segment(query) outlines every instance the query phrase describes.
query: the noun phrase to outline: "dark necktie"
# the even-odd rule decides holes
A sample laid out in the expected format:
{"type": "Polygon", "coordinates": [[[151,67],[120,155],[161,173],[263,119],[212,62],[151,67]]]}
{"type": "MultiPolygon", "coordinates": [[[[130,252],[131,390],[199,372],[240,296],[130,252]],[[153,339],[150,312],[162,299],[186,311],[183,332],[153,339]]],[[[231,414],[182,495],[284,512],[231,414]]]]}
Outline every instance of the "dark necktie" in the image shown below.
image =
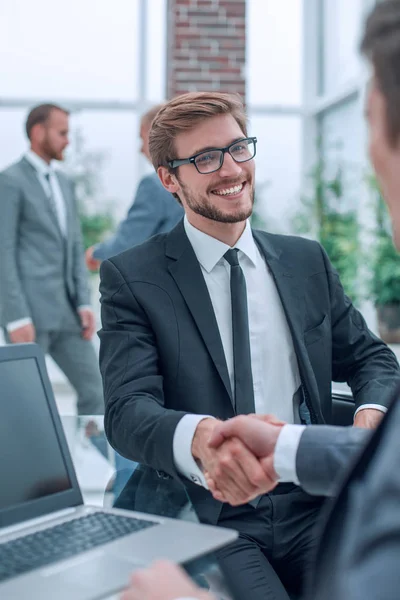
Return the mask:
{"type": "Polygon", "coordinates": [[[247,414],[255,412],[253,384],[251,364],[249,328],[247,302],[247,294],[245,277],[238,261],[238,249],[230,249],[223,255],[231,267],[230,285],[231,291],[232,321],[233,343],[234,372],[235,392],[235,406],[237,414],[247,414]]]}

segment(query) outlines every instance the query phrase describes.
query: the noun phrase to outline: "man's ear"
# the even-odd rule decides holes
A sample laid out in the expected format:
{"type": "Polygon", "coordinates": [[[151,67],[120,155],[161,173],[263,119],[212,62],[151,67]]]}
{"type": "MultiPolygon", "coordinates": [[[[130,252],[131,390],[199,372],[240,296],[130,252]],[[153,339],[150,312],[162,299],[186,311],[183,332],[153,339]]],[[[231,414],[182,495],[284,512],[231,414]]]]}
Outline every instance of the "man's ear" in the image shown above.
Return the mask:
{"type": "Polygon", "coordinates": [[[160,166],[157,171],[157,173],[161,182],[167,191],[168,191],[172,194],[175,194],[180,191],[180,186],[178,181],[174,173],[173,173],[164,166],[160,166]]]}

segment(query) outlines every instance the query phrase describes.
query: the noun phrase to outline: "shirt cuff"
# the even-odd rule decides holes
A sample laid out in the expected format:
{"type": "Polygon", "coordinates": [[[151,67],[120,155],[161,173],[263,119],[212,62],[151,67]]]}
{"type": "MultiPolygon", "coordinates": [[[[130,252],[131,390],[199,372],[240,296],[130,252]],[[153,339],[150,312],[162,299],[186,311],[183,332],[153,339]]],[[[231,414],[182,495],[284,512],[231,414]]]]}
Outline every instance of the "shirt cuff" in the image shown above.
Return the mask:
{"type": "Polygon", "coordinates": [[[378,410],[384,413],[386,413],[388,409],[385,406],[377,404],[363,404],[365,405],[361,405],[356,411],[355,410],[354,417],[358,414],[357,413],[365,409],[373,409],[378,410]]]}
{"type": "Polygon", "coordinates": [[[32,324],[32,319],[28,317],[16,320],[11,322],[6,325],[7,332],[10,333],[18,329],[27,325],[32,324]]]}
{"type": "Polygon", "coordinates": [[[306,426],[302,425],[294,425],[288,424],[283,426],[277,440],[274,455],[274,468],[279,478],[279,482],[292,482],[299,485],[296,468],[296,456],[301,437],[306,426]]]}
{"type": "Polygon", "coordinates": [[[179,422],[175,430],[173,440],[173,455],[176,469],[183,475],[191,481],[208,489],[208,487],[202,471],[193,457],[191,450],[193,437],[199,422],[207,418],[214,418],[207,415],[200,415],[190,414],[184,416],[179,422]]]}
{"type": "Polygon", "coordinates": [[[82,305],[78,306],[77,311],[81,310],[88,310],[92,311],[92,306],[90,305],[82,305]]]}

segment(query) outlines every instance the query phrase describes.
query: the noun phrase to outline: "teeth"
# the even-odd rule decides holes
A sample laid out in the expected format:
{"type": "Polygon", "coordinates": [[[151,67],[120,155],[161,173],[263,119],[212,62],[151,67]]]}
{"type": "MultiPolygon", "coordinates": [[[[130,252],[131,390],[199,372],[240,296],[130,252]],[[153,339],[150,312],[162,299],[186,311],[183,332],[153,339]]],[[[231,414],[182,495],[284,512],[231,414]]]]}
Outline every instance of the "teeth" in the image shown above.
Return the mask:
{"type": "Polygon", "coordinates": [[[227,195],[234,194],[240,192],[243,186],[242,184],[237,185],[237,186],[221,190],[215,191],[214,193],[218,195],[227,195]]]}

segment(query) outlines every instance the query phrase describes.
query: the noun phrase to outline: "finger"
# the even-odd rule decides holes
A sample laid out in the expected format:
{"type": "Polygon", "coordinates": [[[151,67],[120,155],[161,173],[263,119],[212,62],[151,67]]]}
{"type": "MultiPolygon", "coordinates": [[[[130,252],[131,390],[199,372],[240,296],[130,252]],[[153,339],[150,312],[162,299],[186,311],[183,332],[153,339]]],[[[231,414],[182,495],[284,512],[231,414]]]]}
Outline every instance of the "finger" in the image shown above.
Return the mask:
{"type": "Polygon", "coordinates": [[[259,462],[245,446],[238,440],[233,440],[226,443],[223,455],[219,457],[219,461],[213,474],[215,484],[220,492],[226,497],[228,497],[236,503],[243,503],[248,498],[258,494],[260,489],[266,481],[266,476],[259,462]]]}
{"type": "Polygon", "coordinates": [[[262,459],[260,461],[261,466],[263,470],[269,479],[272,485],[275,483],[274,488],[275,486],[278,482],[279,477],[275,470],[274,465],[274,457],[273,455],[262,459]]]}

